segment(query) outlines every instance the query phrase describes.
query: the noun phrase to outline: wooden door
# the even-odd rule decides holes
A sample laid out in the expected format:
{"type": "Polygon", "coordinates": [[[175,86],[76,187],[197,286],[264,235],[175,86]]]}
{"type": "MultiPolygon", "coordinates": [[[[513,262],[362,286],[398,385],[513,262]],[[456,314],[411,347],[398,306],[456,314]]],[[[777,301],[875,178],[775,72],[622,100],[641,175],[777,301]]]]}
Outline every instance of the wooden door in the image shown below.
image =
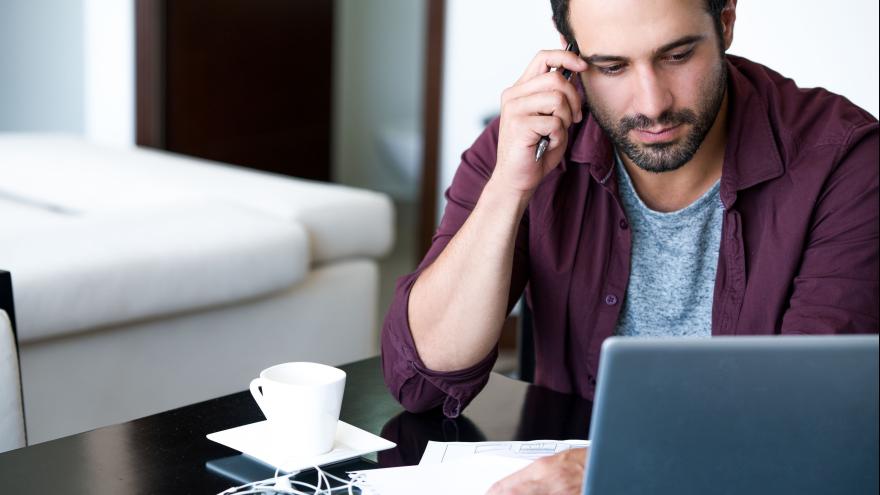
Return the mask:
{"type": "Polygon", "coordinates": [[[333,12],[333,0],[137,0],[137,144],[293,176],[330,181],[333,12]]]}

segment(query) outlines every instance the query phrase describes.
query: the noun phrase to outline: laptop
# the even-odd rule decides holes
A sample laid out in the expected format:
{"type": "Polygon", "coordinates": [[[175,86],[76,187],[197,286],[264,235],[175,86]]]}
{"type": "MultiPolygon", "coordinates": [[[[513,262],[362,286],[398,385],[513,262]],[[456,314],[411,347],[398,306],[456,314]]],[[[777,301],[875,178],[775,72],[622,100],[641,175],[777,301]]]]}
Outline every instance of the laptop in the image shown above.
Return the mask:
{"type": "Polygon", "coordinates": [[[716,337],[709,339],[670,339],[610,338],[603,345],[590,433],[591,445],[583,494],[834,494],[878,494],[878,336],[857,336],[716,337]]]}

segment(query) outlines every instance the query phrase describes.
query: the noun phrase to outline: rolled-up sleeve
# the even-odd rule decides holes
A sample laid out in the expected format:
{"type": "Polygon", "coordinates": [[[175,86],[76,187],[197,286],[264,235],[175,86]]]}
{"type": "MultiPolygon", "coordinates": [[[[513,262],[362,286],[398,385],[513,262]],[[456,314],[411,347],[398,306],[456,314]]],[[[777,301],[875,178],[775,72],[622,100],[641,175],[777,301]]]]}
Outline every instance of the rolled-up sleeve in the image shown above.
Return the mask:
{"type": "MultiPolygon", "coordinates": [[[[497,347],[476,364],[466,369],[447,372],[440,372],[428,369],[419,356],[411,333],[408,315],[409,297],[413,286],[422,272],[434,262],[469,216],[494,168],[497,145],[498,123],[497,118],[462,156],[462,161],[446,194],[447,205],[429,251],[416,270],[398,280],[393,300],[387,314],[382,328],[381,345],[382,366],[385,382],[394,397],[410,412],[419,412],[441,406],[446,417],[457,417],[463,409],[484,387],[497,357],[497,347]]],[[[508,313],[524,289],[527,278],[527,221],[528,215],[524,215],[517,236],[508,308],[508,313]]]]}
{"type": "Polygon", "coordinates": [[[876,333],[878,329],[878,271],[878,235],[880,194],[878,190],[878,180],[880,136],[877,121],[853,129],[841,150],[838,163],[825,185],[816,205],[811,229],[790,300],[790,305],[783,317],[781,333],[876,333]]]}

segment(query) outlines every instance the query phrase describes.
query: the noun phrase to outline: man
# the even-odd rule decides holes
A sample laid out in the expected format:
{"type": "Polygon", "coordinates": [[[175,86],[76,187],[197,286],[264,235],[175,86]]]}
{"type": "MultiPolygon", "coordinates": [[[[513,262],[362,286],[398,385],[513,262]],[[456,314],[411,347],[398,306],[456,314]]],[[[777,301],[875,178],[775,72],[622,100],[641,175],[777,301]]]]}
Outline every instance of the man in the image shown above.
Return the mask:
{"type": "MultiPolygon", "coordinates": [[[[581,56],[559,50],[538,53],[517,83],[503,92],[501,115],[466,152],[447,195],[448,205],[429,252],[415,273],[401,279],[382,332],[383,371],[390,390],[408,410],[419,411],[440,406],[448,417],[456,417],[487,382],[504,318],[525,288],[534,316],[537,385],[593,398],[601,341],[612,335],[705,335],[877,332],[878,317],[878,121],[843,98],[820,89],[804,90],[764,66],[725,54],[733,39],[736,0],[661,0],[651,1],[552,0],[553,17],[564,44],[575,43],[581,56]],[[542,135],[550,138],[549,150],[536,162],[536,147],[542,135]],[[570,83],[551,69],[561,67],[578,74],[570,83]]],[[[585,452],[573,451],[538,462],[495,487],[495,493],[567,493],[580,489],[585,452]]]]}

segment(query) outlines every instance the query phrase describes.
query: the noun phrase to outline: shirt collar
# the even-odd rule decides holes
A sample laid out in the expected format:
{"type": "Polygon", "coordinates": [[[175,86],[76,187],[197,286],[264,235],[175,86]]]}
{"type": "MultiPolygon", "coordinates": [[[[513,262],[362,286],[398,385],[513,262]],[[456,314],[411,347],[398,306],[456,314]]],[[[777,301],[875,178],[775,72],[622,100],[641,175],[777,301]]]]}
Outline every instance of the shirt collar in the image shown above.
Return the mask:
{"type": "MultiPolygon", "coordinates": [[[[773,134],[766,100],[754,85],[740,70],[738,66],[750,63],[739,57],[729,55],[726,62],[728,67],[728,136],[722,173],[720,196],[726,207],[730,207],[736,199],[737,192],[782,175],[784,168],[779,149],[773,134]]],[[[587,117],[580,126],[574,128],[568,159],[572,162],[587,165],[592,176],[599,182],[607,179],[613,167],[613,145],[590,113],[585,112],[587,117]]],[[[583,98],[583,89],[578,78],[576,85],[583,98]]],[[[562,169],[567,170],[567,160],[563,160],[562,169]]]]}
{"type": "Polygon", "coordinates": [[[780,150],[772,130],[767,100],[738,66],[751,63],[742,58],[728,55],[729,90],[728,101],[728,136],[722,173],[721,198],[727,208],[735,201],[737,192],[782,175],[784,171],[780,150]]]}

